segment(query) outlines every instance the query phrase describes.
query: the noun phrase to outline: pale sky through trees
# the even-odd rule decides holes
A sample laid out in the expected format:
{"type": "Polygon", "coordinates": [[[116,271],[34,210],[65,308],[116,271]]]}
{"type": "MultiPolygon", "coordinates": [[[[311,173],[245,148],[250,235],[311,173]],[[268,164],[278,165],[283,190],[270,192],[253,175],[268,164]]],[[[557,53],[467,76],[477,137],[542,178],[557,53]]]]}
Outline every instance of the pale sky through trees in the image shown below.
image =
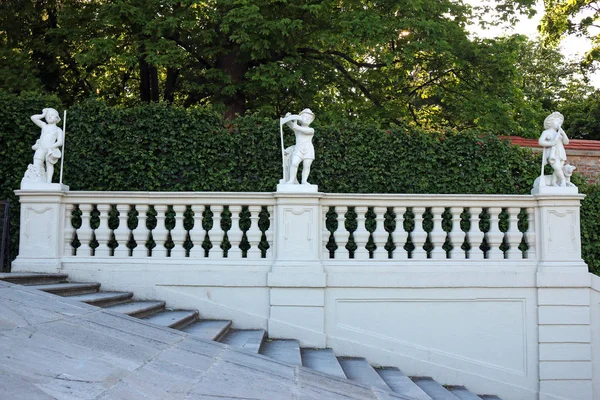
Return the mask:
{"type": "MultiPolygon", "coordinates": [[[[519,22],[513,26],[506,25],[498,26],[484,30],[475,24],[471,26],[471,32],[480,37],[488,37],[488,38],[506,35],[517,34],[524,34],[533,39],[540,37],[537,27],[544,13],[544,6],[543,1],[538,1],[536,7],[538,13],[529,20],[526,16],[522,16],[519,22]]],[[[586,51],[591,48],[591,40],[584,38],[571,35],[562,40],[560,47],[564,55],[569,59],[581,59],[586,51]]],[[[600,70],[590,76],[591,82],[596,88],[600,88],[600,70]]],[[[481,0],[464,0],[468,3],[474,6],[483,4],[481,0]]],[[[486,0],[487,3],[493,3],[493,0],[486,0]]]]}

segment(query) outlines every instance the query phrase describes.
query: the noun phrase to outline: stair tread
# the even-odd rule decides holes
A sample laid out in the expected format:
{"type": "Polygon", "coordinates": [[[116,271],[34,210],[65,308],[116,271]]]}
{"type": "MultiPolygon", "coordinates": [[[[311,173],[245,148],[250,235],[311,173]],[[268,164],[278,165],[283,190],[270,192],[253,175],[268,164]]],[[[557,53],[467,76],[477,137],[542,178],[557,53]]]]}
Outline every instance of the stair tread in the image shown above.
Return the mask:
{"type": "Polygon", "coordinates": [[[434,400],[460,400],[460,399],[430,377],[417,377],[412,380],[427,394],[434,400]]]}
{"type": "Polygon", "coordinates": [[[88,303],[89,302],[93,303],[97,301],[113,299],[127,299],[133,296],[133,292],[96,292],[92,293],[70,296],[68,298],[88,303]]]}
{"type": "Polygon", "coordinates": [[[481,400],[481,397],[480,397],[462,386],[457,386],[449,389],[451,393],[452,393],[461,400],[481,400]]]}
{"type": "Polygon", "coordinates": [[[211,340],[218,340],[226,330],[230,327],[232,322],[229,320],[202,320],[189,325],[182,330],[194,336],[202,339],[211,340]]]}
{"type": "Polygon", "coordinates": [[[363,384],[387,390],[390,390],[390,388],[365,358],[349,358],[339,357],[338,360],[346,376],[350,379],[363,384]]]}
{"type": "Polygon", "coordinates": [[[164,307],[165,303],[164,301],[135,301],[130,303],[119,304],[104,308],[111,311],[117,312],[128,315],[133,315],[141,313],[150,310],[154,308],[160,308],[164,307]]]}
{"type": "Polygon", "coordinates": [[[346,376],[332,349],[301,349],[302,363],[305,367],[334,376],[345,379],[346,376]]]}
{"type": "Polygon", "coordinates": [[[101,287],[99,283],[92,282],[88,283],[59,283],[47,284],[31,285],[27,287],[39,290],[46,291],[58,290],[65,289],[65,290],[79,288],[96,288],[101,287]]]}
{"type": "Polygon", "coordinates": [[[390,388],[393,392],[418,400],[431,400],[431,397],[427,394],[409,378],[402,373],[398,368],[383,368],[377,370],[377,372],[390,388]]]}
{"type": "Polygon", "coordinates": [[[20,279],[35,278],[61,279],[66,279],[68,276],[68,274],[60,273],[40,273],[18,272],[12,272],[8,273],[0,273],[0,280],[20,279]]]}
{"type": "Polygon", "coordinates": [[[225,344],[226,344],[255,353],[258,353],[263,340],[265,336],[265,330],[232,330],[220,341],[225,344]]]}
{"type": "Polygon", "coordinates": [[[482,395],[479,397],[483,400],[502,400],[501,398],[495,395],[482,395]]]}
{"type": "Polygon", "coordinates": [[[283,340],[273,340],[264,342],[260,350],[261,354],[282,362],[293,365],[302,365],[302,361],[299,344],[298,340],[290,340],[287,339],[283,340]]]}
{"type": "Polygon", "coordinates": [[[182,324],[185,324],[188,319],[191,321],[198,315],[198,311],[192,310],[175,310],[171,311],[164,311],[148,317],[142,319],[154,324],[162,326],[167,327],[175,328],[182,324]]]}

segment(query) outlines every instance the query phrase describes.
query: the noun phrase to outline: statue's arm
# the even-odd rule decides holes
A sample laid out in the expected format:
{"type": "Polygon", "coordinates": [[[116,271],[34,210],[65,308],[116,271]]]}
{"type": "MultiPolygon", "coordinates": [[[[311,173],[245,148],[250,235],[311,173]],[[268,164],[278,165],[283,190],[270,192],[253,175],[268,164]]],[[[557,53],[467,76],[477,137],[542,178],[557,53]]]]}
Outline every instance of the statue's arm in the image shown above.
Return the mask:
{"type": "Polygon", "coordinates": [[[569,139],[568,137],[562,128],[560,128],[560,130],[561,138],[564,145],[569,144],[569,139]]]}
{"type": "Polygon", "coordinates": [[[57,131],[57,139],[55,143],[50,147],[55,148],[57,148],[63,145],[63,133],[61,128],[56,127],[57,131]]]}
{"type": "Polygon", "coordinates": [[[45,117],[46,113],[45,108],[42,114],[40,114],[34,115],[30,117],[33,123],[40,127],[41,128],[42,128],[47,125],[46,124],[42,119],[45,117]]]}
{"type": "Polygon", "coordinates": [[[543,132],[540,137],[538,143],[540,146],[545,147],[550,147],[556,145],[558,139],[554,139],[549,132],[543,132]]]}

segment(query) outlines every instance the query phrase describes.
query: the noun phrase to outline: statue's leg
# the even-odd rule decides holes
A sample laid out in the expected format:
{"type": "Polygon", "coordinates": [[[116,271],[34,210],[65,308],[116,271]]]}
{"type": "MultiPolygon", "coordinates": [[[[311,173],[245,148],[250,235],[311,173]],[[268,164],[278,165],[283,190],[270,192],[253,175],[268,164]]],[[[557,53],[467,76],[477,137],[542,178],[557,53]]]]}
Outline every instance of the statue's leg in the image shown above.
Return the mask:
{"type": "Polygon", "coordinates": [[[566,182],[564,174],[563,169],[564,162],[560,161],[558,161],[553,164],[554,170],[554,175],[556,178],[555,185],[557,186],[564,187],[566,186],[566,182]]]}
{"type": "Polygon", "coordinates": [[[54,168],[53,164],[49,163],[46,163],[46,181],[47,183],[51,183],[52,181],[52,179],[54,168]]]}
{"type": "Polygon", "coordinates": [[[300,164],[300,157],[296,156],[292,156],[292,161],[290,165],[289,175],[289,179],[286,183],[290,184],[294,184],[296,182],[294,182],[296,178],[299,164],[300,164]]]}
{"type": "Polygon", "coordinates": [[[306,159],[303,161],[302,180],[302,184],[309,184],[308,181],[308,177],[310,173],[310,168],[313,160],[311,159],[306,159]]]}

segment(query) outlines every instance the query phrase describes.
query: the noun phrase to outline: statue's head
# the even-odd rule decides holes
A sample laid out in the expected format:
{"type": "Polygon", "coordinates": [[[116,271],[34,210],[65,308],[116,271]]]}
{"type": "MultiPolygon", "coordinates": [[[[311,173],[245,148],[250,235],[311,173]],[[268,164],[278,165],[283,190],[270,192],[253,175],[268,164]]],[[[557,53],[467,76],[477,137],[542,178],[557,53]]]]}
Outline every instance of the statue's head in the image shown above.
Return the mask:
{"type": "Polygon", "coordinates": [[[544,129],[557,129],[561,126],[564,121],[564,116],[559,112],[554,112],[549,115],[548,115],[544,121],[544,129]]]}
{"type": "Polygon", "coordinates": [[[46,112],[46,114],[45,118],[48,123],[57,123],[61,121],[58,111],[52,108],[48,108],[46,112]]]}
{"type": "Polygon", "coordinates": [[[314,121],[315,117],[314,113],[308,108],[307,108],[303,110],[302,110],[299,115],[301,117],[301,121],[303,124],[308,125],[314,121]]]}

